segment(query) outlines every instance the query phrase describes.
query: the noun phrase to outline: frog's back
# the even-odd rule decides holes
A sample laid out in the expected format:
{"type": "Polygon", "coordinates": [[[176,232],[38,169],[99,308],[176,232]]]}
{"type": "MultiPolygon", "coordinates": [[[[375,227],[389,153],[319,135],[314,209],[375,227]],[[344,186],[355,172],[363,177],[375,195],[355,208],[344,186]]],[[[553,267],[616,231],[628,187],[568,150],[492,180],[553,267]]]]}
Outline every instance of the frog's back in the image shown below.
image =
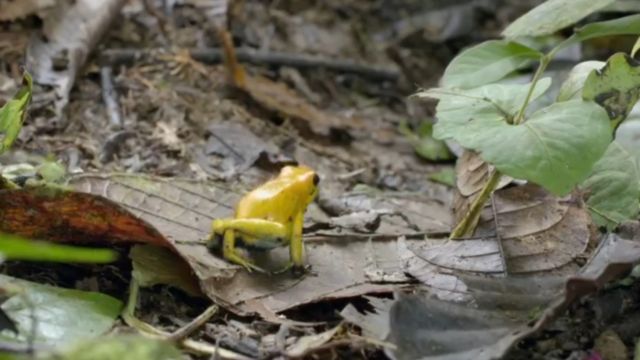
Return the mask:
{"type": "Polygon", "coordinates": [[[257,218],[284,223],[293,214],[299,210],[300,204],[298,193],[295,188],[297,183],[284,179],[276,178],[255,189],[246,195],[238,204],[236,210],[236,218],[257,218]]]}

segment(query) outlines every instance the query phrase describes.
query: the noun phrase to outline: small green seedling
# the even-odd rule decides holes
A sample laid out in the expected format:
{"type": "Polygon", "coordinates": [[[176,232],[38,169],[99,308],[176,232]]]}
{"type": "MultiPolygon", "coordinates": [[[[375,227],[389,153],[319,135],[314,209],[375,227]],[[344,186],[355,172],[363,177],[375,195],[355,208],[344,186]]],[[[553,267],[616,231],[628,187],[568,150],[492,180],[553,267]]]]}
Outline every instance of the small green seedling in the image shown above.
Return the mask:
{"type": "Polygon", "coordinates": [[[16,139],[22,127],[32,96],[32,78],[29,73],[24,72],[22,81],[23,86],[16,94],[16,95],[0,108],[0,155],[10,148],[16,139]]]}

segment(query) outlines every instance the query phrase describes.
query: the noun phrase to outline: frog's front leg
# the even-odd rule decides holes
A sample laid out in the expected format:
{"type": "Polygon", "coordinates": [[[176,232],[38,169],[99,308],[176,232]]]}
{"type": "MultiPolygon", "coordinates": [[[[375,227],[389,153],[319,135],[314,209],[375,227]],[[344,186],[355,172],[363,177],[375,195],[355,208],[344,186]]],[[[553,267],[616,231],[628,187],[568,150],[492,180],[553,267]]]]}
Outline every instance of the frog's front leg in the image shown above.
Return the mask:
{"type": "Polygon", "coordinates": [[[303,233],[304,217],[304,212],[300,212],[300,213],[296,215],[293,222],[291,231],[290,250],[290,259],[293,264],[293,268],[294,272],[304,272],[304,262],[303,255],[304,249],[302,233],[303,233]]]}

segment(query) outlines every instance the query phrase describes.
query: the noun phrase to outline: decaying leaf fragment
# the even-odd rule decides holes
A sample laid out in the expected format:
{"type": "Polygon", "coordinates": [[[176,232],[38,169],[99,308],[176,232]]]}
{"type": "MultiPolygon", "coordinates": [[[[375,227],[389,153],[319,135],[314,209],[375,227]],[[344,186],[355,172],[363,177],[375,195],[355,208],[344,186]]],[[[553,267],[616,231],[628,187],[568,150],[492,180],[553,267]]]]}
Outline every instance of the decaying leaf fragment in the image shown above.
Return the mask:
{"type": "Polygon", "coordinates": [[[349,121],[322,111],[308,102],[284,84],[276,82],[261,76],[254,76],[247,73],[237,60],[230,34],[224,30],[218,29],[219,36],[225,51],[225,63],[230,74],[232,83],[238,88],[244,91],[254,100],[265,108],[274,112],[285,118],[306,123],[313,133],[323,136],[340,134],[343,138],[349,136],[344,130],[355,126],[353,121],[349,121]]]}

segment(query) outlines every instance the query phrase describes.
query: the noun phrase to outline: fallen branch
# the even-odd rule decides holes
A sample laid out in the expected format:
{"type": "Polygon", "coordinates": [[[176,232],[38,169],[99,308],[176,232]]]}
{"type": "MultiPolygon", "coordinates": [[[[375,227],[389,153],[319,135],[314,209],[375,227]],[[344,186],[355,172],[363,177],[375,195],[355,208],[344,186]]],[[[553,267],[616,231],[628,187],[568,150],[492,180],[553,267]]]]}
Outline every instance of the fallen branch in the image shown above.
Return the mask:
{"type": "MultiPolygon", "coordinates": [[[[259,65],[288,66],[301,69],[314,69],[321,68],[332,71],[357,74],[375,80],[396,81],[400,75],[398,70],[365,65],[347,60],[336,60],[299,54],[278,52],[266,52],[245,48],[240,48],[235,50],[239,61],[259,65]]],[[[156,56],[167,53],[161,49],[136,49],[125,48],[121,49],[109,49],[102,52],[100,57],[103,64],[114,66],[125,64],[130,64],[137,61],[153,60],[156,56]]],[[[224,54],[221,48],[189,49],[190,56],[195,60],[209,64],[216,64],[224,61],[224,54]]]]}

